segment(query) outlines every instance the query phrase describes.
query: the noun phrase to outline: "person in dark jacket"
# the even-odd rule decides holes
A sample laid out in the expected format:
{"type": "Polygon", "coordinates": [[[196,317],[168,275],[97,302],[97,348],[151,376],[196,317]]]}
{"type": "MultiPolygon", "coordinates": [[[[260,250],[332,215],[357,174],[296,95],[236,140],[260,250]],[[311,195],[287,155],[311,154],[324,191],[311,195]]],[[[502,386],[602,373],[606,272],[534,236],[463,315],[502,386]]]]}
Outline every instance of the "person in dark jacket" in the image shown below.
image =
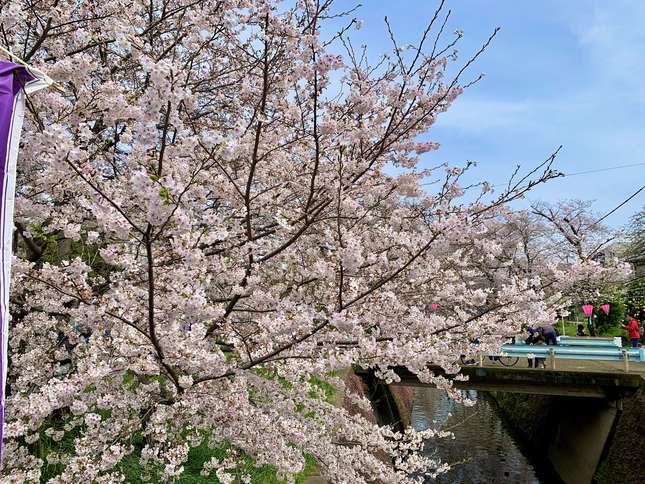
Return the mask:
{"type": "Polygon", "coordinates": [[[576,336],[581,337],[586,336],[585,329],[583,324],[578,324],[577,328],[577,332],[576,336]]]}
{"type": "Polygon", "coordinates": [[[542,327],[542,332],[545,341],[547,345],[557,345],[557,333],[554,327],[549,324],[547,324],[542,327]]]}

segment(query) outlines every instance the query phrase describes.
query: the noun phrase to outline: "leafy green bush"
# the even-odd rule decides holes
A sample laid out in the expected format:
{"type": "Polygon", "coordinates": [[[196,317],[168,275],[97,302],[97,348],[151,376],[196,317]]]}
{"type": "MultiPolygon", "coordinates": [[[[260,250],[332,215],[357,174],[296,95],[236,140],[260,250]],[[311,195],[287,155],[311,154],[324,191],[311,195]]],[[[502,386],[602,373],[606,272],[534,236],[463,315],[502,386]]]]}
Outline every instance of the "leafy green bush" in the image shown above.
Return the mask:
{"type": "Polygon", "coordinates": [[[605,333],[610,331],[611,329],[620,327],[626,315],[626,307],[624,301],[624,294],[618,290],[613,292],[600,297],[602,298],[594,305],[594,323],[596,327],[596,331],[600,333],[605,333]],[[600,306],[605,303],[610,304],[610,309],[609,314],[605,314],[602,310],[600,306]]]}
{"type": "MultiPolygon", "coordinates": [[[[593,322],[596,336],[612,334],[620,328],[627,312],[626,303],[626,292],[620,288],[616,287],[608,290],[594,301],[590,302],[594,306],[593,315],[593,322]],[[600,307],[605,304],[610,304],[610,309],[609,314],[605,314],[600,307]]],[[[589,334],[588,319],[582,312],[582,304],[578,304],[569,308],[570,313],[569,318],[570,321],[580,321],[585,327],[585,331],[589,334]]]]}
{"type": "Polygon", "coordinates": [[[626,298],[626,303],[627,309],[629,313],[633,313],[638,312],[641,308],[645,307],[645,278],[641,277],[642,278],[637,279],[630,284],[627,289],[626,298]]]}

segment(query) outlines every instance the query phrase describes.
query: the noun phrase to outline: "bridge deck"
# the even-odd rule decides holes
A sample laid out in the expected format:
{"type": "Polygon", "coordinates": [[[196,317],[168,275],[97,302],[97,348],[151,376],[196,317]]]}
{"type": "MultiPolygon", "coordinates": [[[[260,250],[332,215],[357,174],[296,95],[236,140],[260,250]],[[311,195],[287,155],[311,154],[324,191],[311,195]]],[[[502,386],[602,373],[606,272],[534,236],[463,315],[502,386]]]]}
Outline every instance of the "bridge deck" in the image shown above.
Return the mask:
{"type": "MultiPolygon", "coordinates": [[[[484,358],[484,366],[463,366],[460,372],[468,377],[468,381],[453,380],[455,388],[491,391],[596,398],[619,399],[634,392],[645,384],[645,363],[631,363],[629,372],[625,372],[621,361],[558,360],[557,370],[529,368],[525,359],[521,359],[515,367],[505,367],[498,363],[484,358]]],[[[398,384],[412,386],[433,386],[419,381],[417,377],[406,368],[397,367],[393,370],[398,374],[401,380],[398,384]]],[[[447,374],[439,366],[429,366],[434,374],[451,378],[455,375],[447,374]]],[[[356,368],[355,373],[360,376],[369,374],[367,370],[356,368]]]]}
{"type": "MultiPolygon", "coordinates": [[[[608,373],[617,373],[626,374],[623,361],[587,360],[579,360],[569,359],[571,360],[557,359],[557,370],[580,373],[591,373],[595,372],[608,373]]],[[[636,362],[630,361],[629,366],[629,374],[640,374],[645,380],[645,362],[636,362]]],[[[513,367],[508,369],[519,369],[523,368],[534,371],[550,371],[543,369],[529,369],[526,358],[520,358],[519,362],[513,367]]],[[[502,367],[500,363],[492,361],[485,357],[483,361],[485,367],[502,367]]]]}

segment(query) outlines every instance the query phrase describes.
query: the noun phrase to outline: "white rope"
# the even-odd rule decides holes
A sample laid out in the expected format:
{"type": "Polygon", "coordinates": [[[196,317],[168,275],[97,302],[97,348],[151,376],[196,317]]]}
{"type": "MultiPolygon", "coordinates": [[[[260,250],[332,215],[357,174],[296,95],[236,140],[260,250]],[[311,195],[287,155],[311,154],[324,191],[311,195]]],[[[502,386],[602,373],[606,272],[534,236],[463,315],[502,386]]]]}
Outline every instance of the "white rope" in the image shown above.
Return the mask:
{"type": "Polygon", "coordinates": [[[8,49],[0,45],[0,52],[2,52],[13,60],[17,63],[22,65],[28,69],[38,74],[48,81],[52,87],[64,95],[66,92],[62,85],[58,82],[54,81],[46,74],[40,70],[28,64],[20,58],[14,54],[8,49]]]}

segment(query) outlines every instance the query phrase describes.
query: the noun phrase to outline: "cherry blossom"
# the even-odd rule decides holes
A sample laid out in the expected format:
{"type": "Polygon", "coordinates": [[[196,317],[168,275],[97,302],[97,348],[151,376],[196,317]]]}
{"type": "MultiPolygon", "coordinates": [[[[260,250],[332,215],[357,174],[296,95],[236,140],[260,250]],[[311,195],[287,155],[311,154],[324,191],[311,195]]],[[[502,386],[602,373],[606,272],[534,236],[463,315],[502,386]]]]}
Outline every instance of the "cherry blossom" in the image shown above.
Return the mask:
{"type": "Polygon", "coordinates": [[[393,36],[392,53],[372,61],[351,39],[359,15],[329,1],[222,0],[218,1],[16,0],[1,3],[3,42],[65,86],[65,93],[45,92],[30,97],[19,165],[16,214],[17,246],[12,284],[9,371],[2,475],[9,482],[39,481],[48,463],[62,464],[50,482],[119,482],[125,478],[119,463],[136,453],[149,480],[168,483],[182,474],[193,446],[229,447],[228,456],[207,461],[202,473],[233,482],[244,454],[260,465],[272,463],[287,480],[305,467],[305,454],[313,455],[322,474],[335,482],[423,482],[423,476],[446,472],[447,464],[420,454],[424,441],[446,437],[440,430],[395,432],[327,402],[316,381],[326,381],[366,409],[370,403],[347,389],[339,375],[353,365],[372,369],[386,381],[396,381],[393,366],[406,366],[423,380],[451,390],[451,383],[427,370],[430,363],[456,373],[460,356],[495,350],[524,324],[548,321],[581,290],[589,291],[624,273],[623,268],[597,262],[574,246],[566,255],[544,236],[562,221],[558,214],[542,220],[508,207],[531,188],[556,176],[553,155],[523,177],[514,177],[503,192],[491,193],[489,184],[469,188],[461,179],[468,167],[436,167],[431,173],[418,167],[420,154],[439,147],[429,139],[433,123],[477,76],[468,68],[488,45],[456,64],[452,50],[463,33],[443,34],[441,6],[426,35],[411,49],[401,49],[393,36]],[[45,437],[72,442],[74,452],[39,453],[34,443],[45,437]],[[430,175],[441,180],[431,191],[420,184],[430,175]]]}

